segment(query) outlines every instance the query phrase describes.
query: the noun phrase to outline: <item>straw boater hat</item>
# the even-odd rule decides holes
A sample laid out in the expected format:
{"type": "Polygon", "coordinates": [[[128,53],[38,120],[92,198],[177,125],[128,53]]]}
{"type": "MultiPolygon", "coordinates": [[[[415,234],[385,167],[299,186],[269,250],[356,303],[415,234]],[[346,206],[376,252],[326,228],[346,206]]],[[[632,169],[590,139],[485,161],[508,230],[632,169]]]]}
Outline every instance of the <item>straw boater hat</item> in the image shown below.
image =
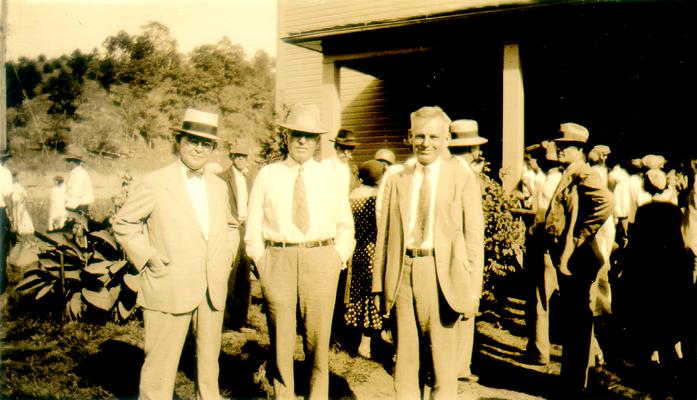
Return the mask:
{"type": "Polygon", "coordinates": [[[10,154],[9,149],[4,149],[0,150],[0,160],[3,160],[12,157],[11,152],[10,154]]]}
{"type": "Polygon", "coordinates": [[[287,116],[285,122],[279,124],[279,126],[290,130],[314,134],[323,134],[328,132],[322,126],[320,119],[320,113],[319,108],[315,105],[309,105],[297,104],[292,106],[290,111],[287,116]]]}
{"type": "Polygon", "coordinates": [[[337,133],[336,137],[333,139],[329,139],[330,141],[335,143],[341,146],[348,147],[356,147],[357,143],[355,139],[355,134],[352,130],[341,128],[337,133]]]}
{"type": "Polygon", "coordinates": [[[68,146],[66,150],[63,158],[67,161],[75,160],[76,161],[84,162],[85,156],[85,150],[78,146],[73,144],[68,146]]]}
{"type": "Polygon", "coordinates": [[[210,113],[190,108],[185,111],[181,128],[170,128],[173,130],[181,134],[187,134],[213,140],[222,140],[218,135],[218,122],[219,118],[217,113],[210,113]]]}
{"type": "Polygon", "coordinates": [[[375,154],[374,159],[379,161],[383,161],[389,164],[390,165],[394,164],[396,161],[396,157],[393,151],[392,151],[388,149],[379,149],[375,154]]]}
{"type": "Polygon", "coordinates": [[[475,146],[485,144],[489,140],[478,135],[478,124],[476,120],[462,119],[453,121],[450,125],[451,139],[449,147],[475,146]]]}
{"type": "Polygon", "coordinates": [[[661,169],[666,165],[666,160],[663,156],[650,154],[643,157],[641,161],[643,168],[647,170],[654,169],[661,169]]]}
{"type": "Polygon", "coordinates": [[[562,137],[553,140],[557,143],[563,144],[578,145],[585,147],[588,143],[589,132],[588,129],[581,125],[574,123],[562,123],[560,126],[559,131],[562,135],[562,137]]]}

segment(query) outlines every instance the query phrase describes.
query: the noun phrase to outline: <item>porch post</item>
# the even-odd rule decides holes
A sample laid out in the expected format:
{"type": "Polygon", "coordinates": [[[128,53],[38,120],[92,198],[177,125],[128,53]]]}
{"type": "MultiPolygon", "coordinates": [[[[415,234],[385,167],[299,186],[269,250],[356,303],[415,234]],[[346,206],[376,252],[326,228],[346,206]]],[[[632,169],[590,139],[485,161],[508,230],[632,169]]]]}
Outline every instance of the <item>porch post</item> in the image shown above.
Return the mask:
{"type": "Polygon", "coordinates": [[[505,192],[510,193],[517,185],[521,177],[522,173],[524,146],[524,90],[519,51],[519,45],[515,43],[506,43],[503,48],[503,110],[502,114],[503,120],[502,128],[503,150],[502,148],[503,187],[505,192]]]}
{"type": "Polygon", "coordinates": [[[324,126],[328,131],[328,134],[321,135],[320,152],[321,159],[327,158],[333,154],[333,143],[328,140],[333,139],[341,126],[341,110],[340,87],[340,68],[331,57],[323,56],[322,77],[322,90],[321,119],[324,126]]]}

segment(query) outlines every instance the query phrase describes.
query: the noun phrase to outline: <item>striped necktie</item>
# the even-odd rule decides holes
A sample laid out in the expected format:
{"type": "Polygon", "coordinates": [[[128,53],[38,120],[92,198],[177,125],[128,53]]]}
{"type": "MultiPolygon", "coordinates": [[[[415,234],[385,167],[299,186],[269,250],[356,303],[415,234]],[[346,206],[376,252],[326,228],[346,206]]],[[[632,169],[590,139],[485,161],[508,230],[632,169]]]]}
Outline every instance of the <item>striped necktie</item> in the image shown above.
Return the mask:
{"type": "Polygon", "coordinates": [[[431,191],[430,186],[429,171],[428,167],[423,167],[423,178],[419,194],[417,208],[414,243],[416,246],[421,247],[426,238],[429,226],[431,191]]]}
{"type": "Polygon", "coordinates": [[[292,209],[292,220],[294,225],[304,234],[309,230],[310,224],[309,211],[307,203],[304,181],[303,174],[303,166],[301,165],[298,170],[298,174],[295,181],[294,186],[292,209]]]}

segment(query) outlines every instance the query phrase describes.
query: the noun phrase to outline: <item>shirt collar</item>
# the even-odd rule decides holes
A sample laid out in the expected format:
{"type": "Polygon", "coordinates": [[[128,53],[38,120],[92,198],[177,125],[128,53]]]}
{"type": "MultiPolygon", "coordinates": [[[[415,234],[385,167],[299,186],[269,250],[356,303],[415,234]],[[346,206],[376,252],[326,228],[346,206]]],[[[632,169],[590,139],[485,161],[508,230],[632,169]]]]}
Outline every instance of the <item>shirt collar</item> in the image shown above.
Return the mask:
{"type": "MultiPolygon", "coordinates": [[[[438,175],[440,169],[441,163],[441,157],[438,157],[435,161],[428,165],[429,172],[432,177],[438,175]]],[[[423,173],[423,169],[425,166],[418,162],[416,164],[416,170],[420,172],[421,173],[423,173]]]]}
{"type": "MultiPolygon", "coordinates": [[[[289,168],[294,169],[299,167],[301,165],[297,161],[292,158],[293,157],[288,156],[284,161],[284,162],[289,168]]],[[[303,168],[306,169],[309,167],[314,166],[317,162],[312,158],[309,159],[309,160],[304,163],[303,164],[303,168]]]]}

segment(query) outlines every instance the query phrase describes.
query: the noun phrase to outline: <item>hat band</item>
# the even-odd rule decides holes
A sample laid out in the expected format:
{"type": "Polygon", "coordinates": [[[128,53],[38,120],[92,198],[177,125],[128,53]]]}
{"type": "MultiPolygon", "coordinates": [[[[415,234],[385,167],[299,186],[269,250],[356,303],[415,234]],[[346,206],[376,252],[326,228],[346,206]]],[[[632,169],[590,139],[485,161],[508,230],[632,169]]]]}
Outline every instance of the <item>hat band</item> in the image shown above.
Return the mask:
{"type": "Polygon", "coordinates": [[[195,131],[208,134],[217,135],[217,127],[215,126],[202,123],[198,122],[188,121],[184,121],[182,129],[185,130],[195,131]]]}

